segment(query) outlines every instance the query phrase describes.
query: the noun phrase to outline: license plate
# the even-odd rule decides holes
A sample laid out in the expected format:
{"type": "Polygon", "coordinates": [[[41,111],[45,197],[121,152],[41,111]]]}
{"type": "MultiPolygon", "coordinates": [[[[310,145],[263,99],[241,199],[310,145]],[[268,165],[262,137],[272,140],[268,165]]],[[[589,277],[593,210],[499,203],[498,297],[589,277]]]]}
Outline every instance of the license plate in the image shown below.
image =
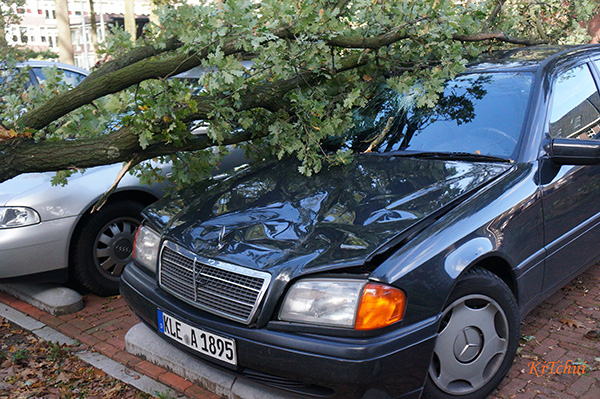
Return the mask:
{"type": "Polygon", "coordinates": [[[234,340],[217,335],[189,325],[157,309],[158,315],[158,327],[161,333],[182,344],[200,353],[233,365],[237,365],[236,345],[234,340]]]}

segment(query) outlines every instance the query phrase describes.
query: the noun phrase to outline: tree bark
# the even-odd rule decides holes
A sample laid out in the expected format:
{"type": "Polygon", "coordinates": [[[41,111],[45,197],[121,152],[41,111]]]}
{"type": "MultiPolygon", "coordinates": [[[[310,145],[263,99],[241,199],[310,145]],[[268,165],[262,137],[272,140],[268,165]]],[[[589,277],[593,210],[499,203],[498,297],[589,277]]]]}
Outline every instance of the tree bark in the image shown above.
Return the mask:
{"type": "MultiPolygon", "coordinates": [[[[0,142],[0,160],[5,166],[0,169],[0,182],[4,181],[23,173],[65,170],[77,167],[84,168],[128,161],[134,157],[140,161],[181,151],[201,150],[218,144],[205,135],[200,135],[189,140],[179,147],[172,143],[158,143],[142,150],[139,144],[137,136],[128,128],[122,128],[118,131],[101,137],[81,139],[70,141],[58,142],[46,141],[37,143],[30,139],[20,139],[9,142],[0,142]],[[52,154],[51,158],[43,157],[39,154],[52,154]]],[[[221,144],[226,145],[247,141],[253,137],[247,132],[236,132],[226,137],[221,144]]]]}
{"type": "Polygon", "coordinates": [[[68,6],[68,0],[56,0],[56,12],[58,36],[59,58],[60,62],[74,65],[74,54],[72,42],[68,6]]]}
{"type": "MultiPolygon", "coordinates": [[[[248,132],[235,132],[225,137],[222,142],[217,143],[205,135],[198,135],[179,146],[172,143],[155,143],[144,149],[140,147],[138,137],[128,126],[114,132],[94,138],[84,138],[59,142],[53,141],[36,142],[32,139],[20,138],[0,142],[0,162],[3,166],[0,170],[0,182],[9,179],[22,173],[61,170],[77,167],[90,167],[128,161],[134,157],[139,161],[182,151],[194,151],[217,145],[226,145],[233,144],[268,135],[267,131],[252,135],[248,132]],[[51,157],[40,156],[40,154],[52,154],[51,157]]],[[[317,84],[325,77],[316,72],[305,71],[289,79],[266,83],[260,86],[248,89],[240,97],[244,99],[238,108],[239,111],[262,108],[275,112],[289,105],[281,100],[287,92],[296,88],[317,84]]],[[[226,95],[217,97],[200,95],[192,97],[197,103],[198,112],[187,117],[187,121],[202,119],[209,120],[209,116],[213,109],[212,104],[226,95]]],[[[366,65],[366,61],[359,55],[354,55],[341,60],[339,72],[366,65]]]]}
{"type": "MultiPolygon", "coordinates": [[[[145,58],[109,72],[104,72],[101,67],[96,74],[92,74],[76,87],[69,91],[52,98],[40,107],[25,114],[20,118],[18,124],[35,130],[41,129],[62,116],[105,95],[115,93],[148,79],[171,76],[188,70],[200,64],[202,60],[208,55],[208,50],[194,55],[180,54],[164,59],[145,58]]],[[[235,45],[235,40],[229,45],[223,47],[224,54],[233,54],[239,51],[235,45]]],[[[113,68],[112,64],[107,64],[107,69],[113,68]]]]}

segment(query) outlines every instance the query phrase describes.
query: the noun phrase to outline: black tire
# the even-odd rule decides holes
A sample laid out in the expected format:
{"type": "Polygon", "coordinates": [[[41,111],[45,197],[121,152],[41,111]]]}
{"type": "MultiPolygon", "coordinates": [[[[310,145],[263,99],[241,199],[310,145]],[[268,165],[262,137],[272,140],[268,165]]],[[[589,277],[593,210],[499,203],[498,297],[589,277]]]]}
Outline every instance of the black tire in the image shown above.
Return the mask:
{"type": "Polygon", "coordinates": [[[94,293],[103,296],[116,295],[119,291],[119,280],[125,266],[131,259],[135,232],[141,221],[140,212],[146,207],[141,203],[130,201],[122,201],[106,204],[100,211],[90,214],[75,238],[71,261],[70,270],[77,284],[94,293]]]}
{"type": "Polygon", "coordinates": [[[508,286],[498,277],[487,270],[475,268],[467,272],[457,284],[449,298],[443,312],[433,355],[424,389],[423,398],[432,399],[484,399],[495,389],[510,369],[517,350],[520,326],[518,309],[515,298],[508,286]]]}

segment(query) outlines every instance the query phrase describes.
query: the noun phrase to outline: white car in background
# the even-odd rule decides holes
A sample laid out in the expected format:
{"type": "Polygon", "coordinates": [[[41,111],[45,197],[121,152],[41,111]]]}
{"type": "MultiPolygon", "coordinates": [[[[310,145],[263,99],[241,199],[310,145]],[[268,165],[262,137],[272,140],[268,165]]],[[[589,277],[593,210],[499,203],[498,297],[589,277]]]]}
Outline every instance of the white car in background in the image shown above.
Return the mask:
{"type": "MultiPolygon", "coordinates": [[[[140,222],[140,210],[162,196],[162,186],[157,184],[152,186],[142,185],[137,178],[128,174],[122,179],[117,188],[100,211],[91,213],[92,206],[111,187],[122,165],[117,164],[90,168],[84,173],[70,177],[67,187],[52,186],[51,182],[54,172],[22,174],[0,184],[0,282],[65,282],[70,278],[88,290],[101,295],[112,295],[118,292],[119,277],[125,265],[130,261],[134,234],[140,222]]],[[[63,71],[63,79],[74,87],[90,73],[84,69],[65,64],[45,61],[29,61],[17,65],[18,69],[29,67],[29,80],[34,87],[43,84],[45,79],[42,68],[55,66],[63,71]]]]}
{"type": "MultiPolygon", "coordinates": [[[[124,267],[131,259],[135,232],[141,221],[140,211],[163,195],[164,184],[142,185],[137,177],[126,174],[100,211],[91,212],[93,206],[111,186],[122,167],[121,163],[87,169],[85,173],[72,176],[66,186],[52,186],[51,181],[55,172],[22,174],[0,184],[0,282],[43,282],[64,283],[68,280],[98,295],[114,295],[119,293],[119,280],[124,267]]],[[[55,66],[63,70],[65,81],[73,86],[81,82],[89,72],[83,69],[65,64],[42,61],[29,61],[17,67],[30,67],[29,76],[33,85],[42,85],[45,79],[42,68],[55,66]]],[[[241,149],[230,147],[230,154],[225,157],[213,174],[222,173],[249,161],[241,149]]],[[[198,69],[179,74],[177,78],[196,79],[205,71],[198,69]]],[[[206,134],[206,125],[200,124],[191,132],[196,135],[206,134]]],[[[159,165],[165,175],[169,173],[171,164],[159,165]]]]}

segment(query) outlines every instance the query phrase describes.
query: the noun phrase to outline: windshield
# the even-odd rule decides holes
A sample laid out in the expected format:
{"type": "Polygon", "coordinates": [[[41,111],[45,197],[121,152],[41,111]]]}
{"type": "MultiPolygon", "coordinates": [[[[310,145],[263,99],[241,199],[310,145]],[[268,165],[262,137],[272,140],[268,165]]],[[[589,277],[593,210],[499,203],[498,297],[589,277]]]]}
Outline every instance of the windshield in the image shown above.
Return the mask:
{"type": "Polygon", "coordinates": [[[411,95],[400,94],[390,89],[384,89],[377,93],[364,108],[360,109],[355,115],[354,126],[345,135],[332,139],[334,147],[351,149],[356,152],[380,152],[403,151],[468,153],[506,158],[514,158],[517,151],[533,79],[532,73],[510,73],[464,74],[447,83],[434,108],[418,108],[411,106],[411,95]]]}

